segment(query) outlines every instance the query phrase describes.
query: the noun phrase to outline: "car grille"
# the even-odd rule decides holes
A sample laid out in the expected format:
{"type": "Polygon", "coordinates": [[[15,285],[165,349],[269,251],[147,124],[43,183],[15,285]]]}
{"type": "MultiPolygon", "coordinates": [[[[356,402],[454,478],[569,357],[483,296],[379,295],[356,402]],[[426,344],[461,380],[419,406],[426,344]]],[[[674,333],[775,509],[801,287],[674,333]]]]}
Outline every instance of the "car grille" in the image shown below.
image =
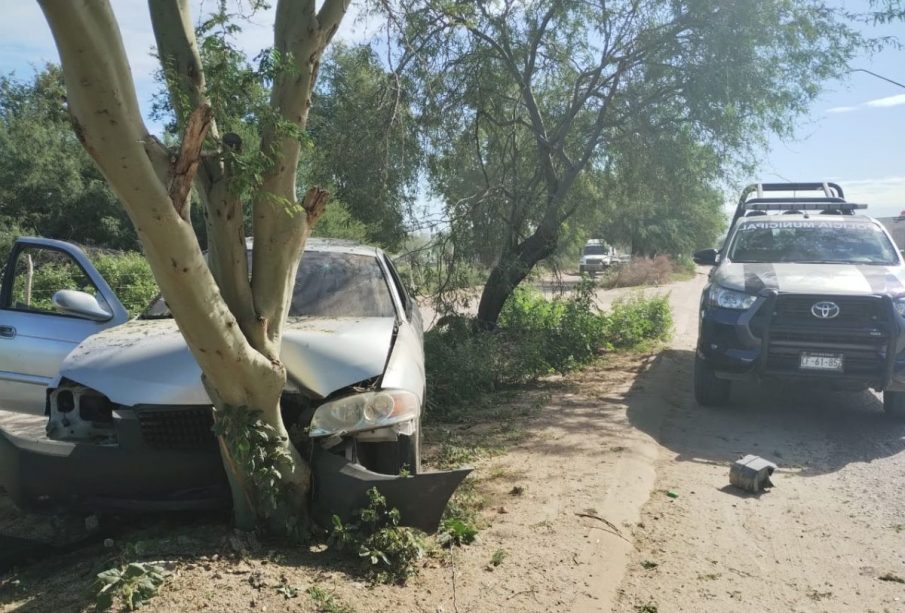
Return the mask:
{"type": "Polygon", "coordinates": [[[164,409],[153,409],[141,408],[136,411],[140,426],[142,437],[146,445],[153,448],[176,450],[209,448],[216,445],[216,439],[212,431],[213,421],[211,410],[205,407],[176,407],[164,409]]]}
{"type": "MultiPolygon", "coordinates": [[[[800,365],[801,354],[805,352],[838,354],[843,356],[843,375],[873,381],[883,380],[886,368],[886,358],[890,341],[892,325],[886,313],[888,309],[880,297],[798,296],[779,295],[776,299],[769,321],[769,330],[765,368],[769,374],[803,374],[800,365]],[[820,301],[832,301],[840,307],[838,317],[822,320],[811,313],[811,306],[820,301]]],[[[838,372],[806,371],[810,376],[840,377],[838,372]]]]}

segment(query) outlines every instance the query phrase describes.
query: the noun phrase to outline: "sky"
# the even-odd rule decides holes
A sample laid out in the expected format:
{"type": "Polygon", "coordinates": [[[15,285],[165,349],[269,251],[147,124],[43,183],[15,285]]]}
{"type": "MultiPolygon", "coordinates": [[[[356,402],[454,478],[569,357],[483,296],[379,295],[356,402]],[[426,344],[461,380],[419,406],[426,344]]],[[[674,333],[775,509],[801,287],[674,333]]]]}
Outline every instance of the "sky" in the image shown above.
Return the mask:
{"type": "MultiPolygon", "coordinates": [[[[854,72],[837,81],[827,83],[825,92],[814,102],[810,115],[799,120],[795,140],[784,142],[774,137],[762,155],[758,174],[750,182],[799,181],[834,181],[841,184],[848,200],[869,204],[868,213],[877,217],[898,215],[905,207],[905,89],[864,72],[854,72]]],[[[28,78],[46,62],[59,62],[49,29],[36,2],[25,0],[0,0],[0,74],[14,73],[21,78],[28,78]]],[[[111,0],[122,30],[143,111],[150,112],[150,96],[155,90],[153,75],[156,65],[151,53],[153,42],[146,2],[139,0],[111,0]]],[[[861,57],[852,65],[905,84],[905,49],[889,48],[874,55],[861,57]]],[[[240,36],[240,45],[252,56],[272,42],[272,12],[257,15],[240,36]]],[[[366,40],[378,32],[374,25],[358,17],[354,2],[349,15],[342,24],[336,38],[352,43],[366,40]]],[[[872,36],[891,36],[905,43],[905,22],[866,28],[865,33],[872,36]]],[[[200,15],[214,6],[213,0],[191,0],[193,15],[200,15]]],[[[866,10],[867,0],[844,2],[849,10],[866,10]]]]}

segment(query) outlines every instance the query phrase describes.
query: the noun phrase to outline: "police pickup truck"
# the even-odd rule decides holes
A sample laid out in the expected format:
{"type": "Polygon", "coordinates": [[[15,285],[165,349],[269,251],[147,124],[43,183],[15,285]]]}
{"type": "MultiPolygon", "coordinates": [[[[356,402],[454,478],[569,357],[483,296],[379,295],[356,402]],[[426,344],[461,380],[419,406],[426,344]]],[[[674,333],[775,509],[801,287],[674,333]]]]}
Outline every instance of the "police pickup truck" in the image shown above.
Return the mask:
{"type": "Polygon", "coordinates": [[[886,413],[905,419],[905,266],[901,255],[884,227],[876,220],[855,212],[867,206],[845,201],[842,188],[833,183],[754,184],[744,190],[722,249],[699,250],[693,257],[698,264],[714,266],[700,303],[700,326],[695,360],[694,387],[696,399],[700,405],[715,406],[728,403],[732,381],[745,379],[794,381],[837,389],[882,391],[886,413]],[[775,196],[780,192],[794,196],[775,196]]]}

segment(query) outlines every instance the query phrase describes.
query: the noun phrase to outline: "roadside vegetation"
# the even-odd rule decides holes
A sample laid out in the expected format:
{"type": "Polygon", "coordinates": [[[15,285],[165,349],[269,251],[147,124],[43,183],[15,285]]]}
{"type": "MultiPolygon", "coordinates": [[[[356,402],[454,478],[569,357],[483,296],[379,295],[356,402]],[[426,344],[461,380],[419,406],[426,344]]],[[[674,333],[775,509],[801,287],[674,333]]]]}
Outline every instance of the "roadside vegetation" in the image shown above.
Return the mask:
{"type": "Polygon", "coordinates": [[[607,288],[613,288],[662,285],[674,281],[690,278],[694,275],[695,266],[691,259],[686,257],[676,258],[661,254],[654,257],[638,257],[603,274],[599,281],[599,286],[607,288]]]}
{"type": "Polygon", "coordinates": [[[594,281],[584,278],[569,296],[547,299],[536,290],[526,287],[519,288],[504,306],[498,327],[491,332],[483,331],[474,319],[459,315],[446,316],[424,336],[429,397],[428,415],[433,419],[467,419],[471,411],[494,402],[491,394],[535,381],[548,374],[565,374],[588,364],[606,351],[634,348],[642,344],[667,339],[672,327],[672,319],[667,298],[636,295],[616,302],[609,311],[598,311],[593,299],[594,281]]]}

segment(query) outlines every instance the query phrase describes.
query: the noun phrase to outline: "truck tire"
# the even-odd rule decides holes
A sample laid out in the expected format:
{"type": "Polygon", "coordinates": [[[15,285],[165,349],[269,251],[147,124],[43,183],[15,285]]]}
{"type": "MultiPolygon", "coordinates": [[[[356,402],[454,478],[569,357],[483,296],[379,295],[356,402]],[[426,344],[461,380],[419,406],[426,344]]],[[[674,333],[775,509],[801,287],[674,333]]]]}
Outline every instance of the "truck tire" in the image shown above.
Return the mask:
{"type": "Polygon", "coordinates": [[[580,265],[579,270],[579,274],[584,274],[588,271],[586,271],[586,267],[584,265],[580,265]]]}
{"type": "Polygon", "coordinates": [[[899,420],[905,420],[905,392],[901,392],[883,391],[883,402],[884,410],[889,416],[899,420]]]}
{"type": "Polygon", "coordinates": [[[730,400],[731,382],[717,377],[708,363],[696,355],[694,371],[694,393],[697,403],[702,406],[711,407],[726,405],[730,400]]]}

